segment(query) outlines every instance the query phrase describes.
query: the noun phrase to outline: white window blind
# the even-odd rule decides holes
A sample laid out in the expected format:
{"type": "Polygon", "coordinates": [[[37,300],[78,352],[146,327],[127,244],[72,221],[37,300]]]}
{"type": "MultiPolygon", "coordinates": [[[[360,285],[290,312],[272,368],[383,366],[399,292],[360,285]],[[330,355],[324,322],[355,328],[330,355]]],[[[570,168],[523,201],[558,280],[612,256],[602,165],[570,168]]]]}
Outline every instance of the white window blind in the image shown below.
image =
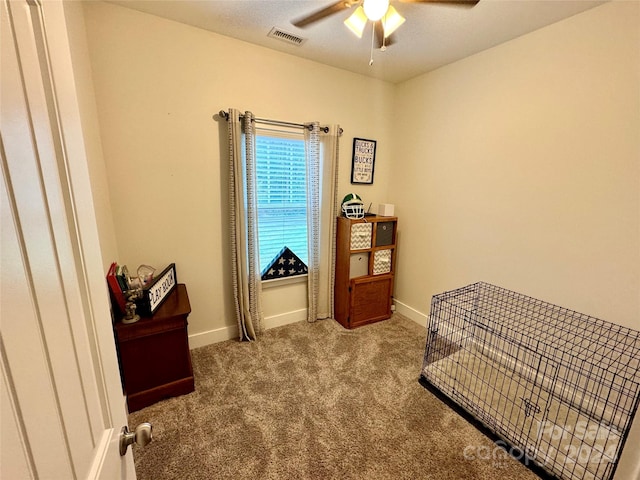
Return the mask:
{"type": "Polygon", "coordinates": [[[287,247],[306,264],[308,263],[307,236],[307,205],[305,147],[302,133],[298,134],[259,131],[256,137],[256,159],[259,251],[261,273],[269,265],[285,246],[287,247]]]}

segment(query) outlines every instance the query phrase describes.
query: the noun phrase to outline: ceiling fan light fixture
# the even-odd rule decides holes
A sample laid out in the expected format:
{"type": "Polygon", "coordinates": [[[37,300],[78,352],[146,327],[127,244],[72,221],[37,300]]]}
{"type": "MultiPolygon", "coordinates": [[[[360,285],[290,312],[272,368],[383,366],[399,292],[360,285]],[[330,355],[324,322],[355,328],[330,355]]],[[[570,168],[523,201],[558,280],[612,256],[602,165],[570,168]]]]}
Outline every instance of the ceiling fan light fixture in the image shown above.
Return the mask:
{"type": "Polygon", "coordinates": [[[374,22],[380,20],[384,16],[387,11],[389,7],[389,0],[364,0],[363,5],[364,12],[369,20],[374,21],[374,22]]]}
{"type": "Polygon", "coordinates": [[[344,22],[344,23],[358,38],[362,38],[363,32],[365,27],[368,20],[364,10],[363,6],[358,6],[351,16],[348,17],[344,22]]]}
{"type": "Polygon", "coordinates": [[[384,32],[384,37],[387,38],[399,28],[406,20],[405,18],[401,16],[393,6],[389,6],[388,10],[382,19],[383,28],[384,32]]]}

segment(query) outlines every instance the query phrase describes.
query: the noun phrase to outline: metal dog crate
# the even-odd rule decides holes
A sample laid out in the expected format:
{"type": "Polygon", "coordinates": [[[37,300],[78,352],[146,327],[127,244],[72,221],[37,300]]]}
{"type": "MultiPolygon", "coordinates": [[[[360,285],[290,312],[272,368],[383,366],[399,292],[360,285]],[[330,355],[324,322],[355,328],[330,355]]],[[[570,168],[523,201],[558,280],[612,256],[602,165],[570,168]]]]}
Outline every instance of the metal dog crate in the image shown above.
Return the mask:
{"type": "Polygon", "coordinates": [[[486,283],[478,283],[434,296],[432,300],[426,347],[420,382],[446,397],[496,436],[523,454],[523,458],[552,477],[563,479],[611,479],[639,404],[640,392],[640,332],[610,323],[486,283]]]}

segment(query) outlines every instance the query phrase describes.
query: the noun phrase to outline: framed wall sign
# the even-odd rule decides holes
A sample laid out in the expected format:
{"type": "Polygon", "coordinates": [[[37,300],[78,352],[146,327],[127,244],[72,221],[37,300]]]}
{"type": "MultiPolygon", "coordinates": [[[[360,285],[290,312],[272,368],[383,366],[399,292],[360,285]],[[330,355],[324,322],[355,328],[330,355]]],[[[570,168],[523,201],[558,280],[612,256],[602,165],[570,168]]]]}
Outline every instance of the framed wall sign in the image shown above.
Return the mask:
{"type": "Polygon", "coordinates": [[[354,138],[351,179],[351,184],[373,184],[376,146],[376,140],[371,140],[358,138],[354,138]]]}
{"type": "Polygon", "coordinates": [[[145,316],[152,316],[155,312],[177,285],[177,280],[175,263],[172,263],[162,271],[160,275],[154,278],[154,280],[142,290],[143,296],[141,300],[137,304],[140,315],[145,316]]]}

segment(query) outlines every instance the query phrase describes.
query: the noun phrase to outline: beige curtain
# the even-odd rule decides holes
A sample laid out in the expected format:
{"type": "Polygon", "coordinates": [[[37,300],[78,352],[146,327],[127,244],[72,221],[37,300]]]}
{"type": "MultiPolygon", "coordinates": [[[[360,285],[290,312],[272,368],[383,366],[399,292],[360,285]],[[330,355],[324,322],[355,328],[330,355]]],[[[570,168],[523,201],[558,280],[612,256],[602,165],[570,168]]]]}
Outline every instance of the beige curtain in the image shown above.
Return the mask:
{"type": "Polygon", "coordinates": [[[335,250],[335,232],[337,209],[337,183],[340,127],[336,125],[329,127],[320,127],[318,123],[310,123],[305,131],[305,138],[307,161],[307,204],[309,261],[308,270],[308,321],[313,322],[320,319],[333,317],[333,305],[335,250]]]}
{"type": "Polygon", "coordinates": [[[229,109],[228,114],[229,154],[229,187],[231,254],[232,258],[232,279],[237,320],[240,340],[255,340],[258,333],[262,332],[262,323],[263,317],[261,301],[261,285],[258,250],[255,158],[255,121],[252,112],[246,112],[242,115],[236,109],[229,109]]]}
{"type": "MultiPolygon", "coordinates": [[[[235,109],[228,110],[229,158],[229,188],[232,277],[236,314],[240,340],[254,340],[263,329],[263,315],[261,301],[261,284],[258,247],[256,181],[255,138],[255,116],[250,112],[241,113],[235,109]]],[[[316,122],[305,124],[305,149],[307,164],[308,274],[308,321],[333,317],[333,298],[335,251],[335,230],[338,200],[336,188],[337,184],[340,126],[322,127],[316,122]]]]}

